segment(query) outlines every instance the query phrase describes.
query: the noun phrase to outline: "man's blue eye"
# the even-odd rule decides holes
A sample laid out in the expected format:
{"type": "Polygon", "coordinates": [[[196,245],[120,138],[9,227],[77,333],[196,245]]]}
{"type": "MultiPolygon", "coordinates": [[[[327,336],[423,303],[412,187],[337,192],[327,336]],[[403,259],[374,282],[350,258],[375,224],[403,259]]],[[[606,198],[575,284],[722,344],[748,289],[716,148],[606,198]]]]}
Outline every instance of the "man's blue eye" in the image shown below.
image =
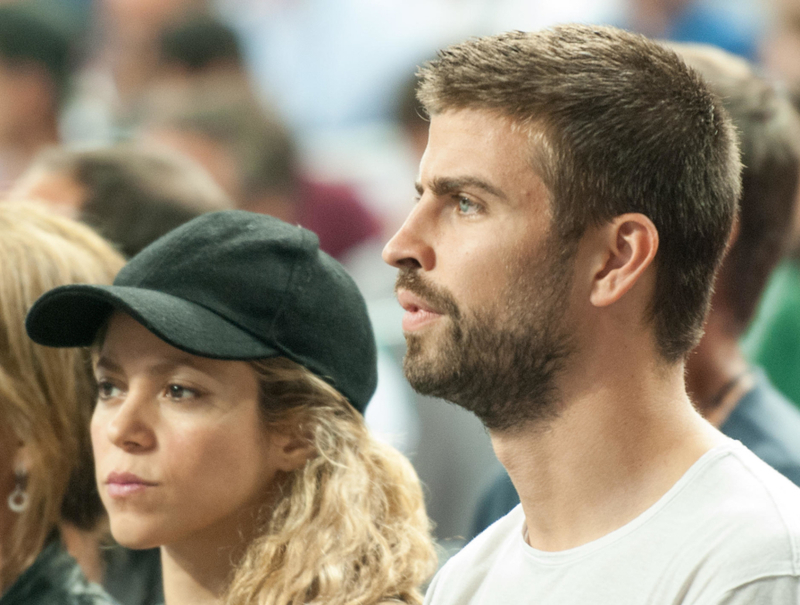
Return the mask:
{"type": "Polygon", "coordinates": [[[464,214],[471,214],[477,212],[477,205],[468,198],[460,197],[458,200],[459,211],[464,214]]]}

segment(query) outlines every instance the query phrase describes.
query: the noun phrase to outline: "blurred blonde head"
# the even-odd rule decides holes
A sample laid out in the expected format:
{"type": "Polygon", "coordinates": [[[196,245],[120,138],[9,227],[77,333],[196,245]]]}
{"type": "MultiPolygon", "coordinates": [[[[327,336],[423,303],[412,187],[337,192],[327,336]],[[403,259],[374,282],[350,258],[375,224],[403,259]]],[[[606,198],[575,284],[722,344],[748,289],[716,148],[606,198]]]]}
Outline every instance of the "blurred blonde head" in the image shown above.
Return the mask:
{"type": "Polygon", "coordinates": [[[269,432],[292,432],[309,441],[315,453],[302,468],[283,477],[279,499],[264,515],[261,534],[251,543],[230,584],[225,602],[231,605],[292,605],[309,604],[342,605],[372,605],[383,602],[422,603],[420,587],[435,570],[436,562],[420,484],[410,463],[395,449],[374,439],[367,430],[362,417],[335,389],[303,367],[282,357],[252,363],[260,379],[263,418],[269,432]]]}
{"type": "Polygon", "coordinates": [[[28,309],[41,294],[60,285],[76,283],[110,283],[124,263],[123,257],[87,226],[51,214],[44,208],[28,202],[0,202],[0,373],[0,425],[6,429],[4,437],[16,438],[25,451],[28,505],[17,517],[9,540],[1,545],[0,585],[5,585],[31,563],[41,550],[50,533],[62,519],[83,528],[90,528],[101,511],[96,494],[91,492],[94,481],[88,427],[94,393],[93,379],[86,352],[78,349],[55,349],[36,345],[26,335],[24,323],[28,309]]]}

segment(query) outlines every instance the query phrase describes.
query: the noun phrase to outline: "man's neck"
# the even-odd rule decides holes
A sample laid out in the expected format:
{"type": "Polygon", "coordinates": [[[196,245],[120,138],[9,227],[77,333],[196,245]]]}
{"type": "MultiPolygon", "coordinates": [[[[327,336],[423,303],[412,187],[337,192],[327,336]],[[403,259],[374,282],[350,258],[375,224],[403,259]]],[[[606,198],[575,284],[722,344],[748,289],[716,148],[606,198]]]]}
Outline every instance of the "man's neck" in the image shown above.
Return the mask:
{"type": "Polygon", "coordinates": [[[491,437],[496,454],[507,470],[518,492],[526,518],[528,541],[534,548],[549,551],[566,550],[595,540],[625,525],[658,501],[704,453],[725,440],[692,407],[684,388],[682,365],[646,367],[646,362],[635,362],[623,371],[609,373],[600,367],[583,371],[581,379],[562,380],[562,406],[560,416],[545,425],[531,425],[512,432],[492,432],[491,437]]]}

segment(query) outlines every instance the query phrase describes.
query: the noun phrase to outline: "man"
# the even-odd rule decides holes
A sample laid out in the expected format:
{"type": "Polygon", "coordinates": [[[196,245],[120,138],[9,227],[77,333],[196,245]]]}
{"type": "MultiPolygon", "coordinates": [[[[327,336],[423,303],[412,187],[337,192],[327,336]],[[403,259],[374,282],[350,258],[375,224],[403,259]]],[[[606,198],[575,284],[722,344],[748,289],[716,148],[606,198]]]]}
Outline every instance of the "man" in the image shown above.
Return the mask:
{"type": "MultiPolygon", "coordinates": [[[[693,402],[706,419],[728,436],[740,441],[765,461],[800,486],[800,414],[789,401],[774,389],[762,370],[749,364],[739,346],[739,340],[749,323],[768,278],[787,246],[795,210],[800,163],[800,124],[791,102],[768,82],[753,73],[746,61],[710,46],[674,44],[673,48],[701,74],[722,100],[740,134],[743,164],[743,188],[737,225],[725,259],[720,269],[703,338],[686,361],[687,386],[693,402]]],[[[476,534],[517,505],[519,499],[507,474],[503,472],[482,497],[475,520],[476,534]]]]}
{"type": "Polygon", "coordinates": [[[744,169],[742,175],[743,186],[738,223],[728,251],[719,272],[703,339],[687,360],[687,386],[694,402],[703,415],[724,433],[739,440],[760,457],[795,483],[800,486],[800,412],[773,387],[762,370],[748,363],[738,343],[749,324],[770,274],[788,247],[795,212],[800,172],[800,128],[797,115],[789,100],[752,72],[745,61],[711,47],[675,46],[682,57],[703,76],[723,101],[740,133],[744,169]]]}
{"type": "Polygon", "coordinates": [[[518,32],[456,44],[421,70],[420,97],[431,117],[429,144],[421,162],[417,205],[383,253],[386,261],[400,268],[397,285],[407,343],[405,374],[417,390],[453,401],[476,413],[488,429],[496,452],[520,495],[522,504],[452,558],[431,584],[427,603],[643,604],[796,603],[800,595],[800,490],[742,446],[723,436],[697,413],[684,390],[684,357],[699,340],[713,280],[733,223],[740,186],[736,136],[721,103],[674,53],[633,34],[602,27],[566,26],[531,34],[518,32]]]}
{"type": "Polygon", "coordinates": [[[58,212],[89,224],[110,241],[127,257],[131,257],[164,234],[205,212],[232,208],[233,203],[207,172],[197,163],[174,151],[133,145],[119,145],[114,147],[81,150],[61,148],[49,149],[37,156],[30,167],[13,186],[10,196],[39,199],[46,202],[58,212]]]}
{"type": "MultiPolygon", "coordinates": [[[[757,364],[764,370],[773,386],[797,407],[800,408],[800,327],[800,204],[794,214],[787,255],[772,273],[759,303],[756,313],[742,341],[742,347],[747,357],[757,364]]],[[[789,88],[789,96],[796,111],[800,111],[800,81],[789,88]]]]}
{"type": "Polygon", "coordinates": [[[0,194],[25,169],[32,158],[42,149],[59,142],[58,119],[62,105],[66,97],[70,72],[70,50],[67,36],[24,8],[12,4],[0,7],[0,194]]]}

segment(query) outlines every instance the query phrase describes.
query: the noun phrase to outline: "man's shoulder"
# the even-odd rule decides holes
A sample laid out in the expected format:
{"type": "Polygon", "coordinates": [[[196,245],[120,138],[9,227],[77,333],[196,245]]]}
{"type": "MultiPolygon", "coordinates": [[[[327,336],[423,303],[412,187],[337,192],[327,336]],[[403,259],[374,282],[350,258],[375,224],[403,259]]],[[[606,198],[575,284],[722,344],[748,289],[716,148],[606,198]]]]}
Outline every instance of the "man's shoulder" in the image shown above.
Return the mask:
{"type": "Polygon", "coordinates": [[[708,484],[709,489],[719,489],[719,493],[712,497],[711,503],[717,510],[714,522],[731,547],[723,550],[726,555],[740,558],[744,561],[772,561],[785,563],[787,573],[800,574],[800,488],[761,459],[740,443],[736,443],[729,449],[730,455],[721,464],[720,477],[710,476],[708,484]]]}
{"type": "Polygon", "coordinates": [[[800,490],[739,443],[730,440],[702,457],[656,504],[628,524],[595,541],[567,551],[549,553],[533,550],[523,541],[524,515],[519,506],[485,530],[444,566],[432,584],[426,602],[435,605],[494,603],[499,590],[509,595],[526,594],[525,598],[514,596],[508,603],[573,603],[568,598],[593,591],[602,594],[614,594],[617,603],[643,603],[642,595],[651,595],[654,603],[673,603],[669,595],[686,603],[715,603],[719,596],[767,578],[787,578],[794,583],[800,575],[800,490]]]}
{"type": "Polygon", "coordinates": [[[662,505],[650,526],[642,530],[629,551],[633,554],[646,541],[656,537],[659,542],[653,557],[661,560],[661,576],[674,586],[691,578],[691,586],[687,586],[688,603],[713,602],[714,595],[769,577],[800,577],[800,489],[741,444],[732,440],[706,454],[671,491],[671,499],[662,505]]]}
{"type": "Polygon", "coordinates": [[[497,556],[501,552],[515,546],[518,540],[521,545],[524,540],[523,535],[525,519],[521,506],[518,504],[506,514],[495,521],[468,543],[446,563],[454,567],[463,568],[472,566],[476,562],[483,563],[497,556]]]}
{"type": "Polygon", "coordinates": [[[448,597],[443,599],[440,594],[435,602],[450,602],[449,598],[454,594],[453,588],[457,586],[456,594],[468,595],[477,593],[484,580],[499,559],[504,560],[521,556],[520,550],[523,540],[524,514],[519,504],[508,513],[497,520],[463,547],[460,551],[451,557],[436,575],[428,590],[425,600],[427,604],[437,591],[436,585],[441,585],[448,597]]]}
{"type": "MultiPolygon", "coordinates": [[[[687,593],[687,603],[738,603],[752,591],[760,595],[758,602],[779,603],[775,596],[787,590],[797,590],[800,585],[800,489],[740,443],[734,442],[695,487],[696,491],[706,491],[703,504],[696,500],[698,516],[690,522],[685,540],[676,554],[687,558],[684,568],[676,567],[675,579],[683,574],[692,581],[687,593]]],[[[690,515],[691,511],[684,510],[682,515],[690,515]]]]}
{"type": "Polygon", "coordinates": [[[729,496],[724,504],[726,508],[743,516],[757,515],[766,522],[774,523],[778,527],[794,531],[800,530],[800,488],[768,464],[742,443],[734,441],[728,449],[728,455],[724,461],[719,477],[710,476],[711,483],[727,489],[722,494],[729,496]]]}

